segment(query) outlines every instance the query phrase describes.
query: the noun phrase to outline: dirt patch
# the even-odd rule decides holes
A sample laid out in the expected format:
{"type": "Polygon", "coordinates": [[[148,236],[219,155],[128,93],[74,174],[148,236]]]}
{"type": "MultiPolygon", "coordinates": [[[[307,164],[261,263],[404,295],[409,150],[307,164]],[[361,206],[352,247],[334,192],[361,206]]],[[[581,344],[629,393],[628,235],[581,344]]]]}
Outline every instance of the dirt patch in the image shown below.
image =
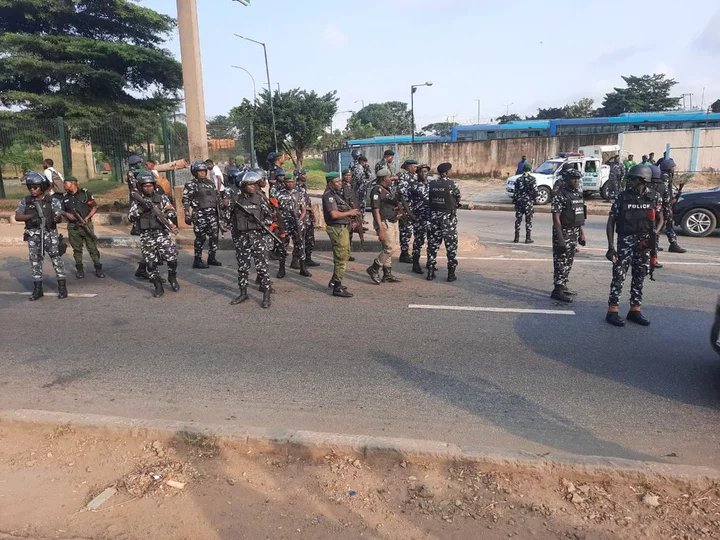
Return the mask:
{"type": "Polygon", "coordinates": [[[382,457],[365,459],[328,452],[316,457],[297,448],[289,454],[262,453],[245,445],[204,435],[181,433],[169,438],[146,437],[141,429],[125,434],[70,426],[46,427],[35,424],[6,423],[0,429],[0,538],[129,540],[155,538],[174,539],[305,538],[322,539],[355,538],[427,539],[432,538],[474,539],[527,538],[547,539],[674,538],[683,539],[720,538],[720,484],[689,485],[680,482],[627,480],[621,475],[599,477],[519,468],[382,457]],[[85,510],[87,504],[110,487],[116,490],[96,511],[85,510]]]}

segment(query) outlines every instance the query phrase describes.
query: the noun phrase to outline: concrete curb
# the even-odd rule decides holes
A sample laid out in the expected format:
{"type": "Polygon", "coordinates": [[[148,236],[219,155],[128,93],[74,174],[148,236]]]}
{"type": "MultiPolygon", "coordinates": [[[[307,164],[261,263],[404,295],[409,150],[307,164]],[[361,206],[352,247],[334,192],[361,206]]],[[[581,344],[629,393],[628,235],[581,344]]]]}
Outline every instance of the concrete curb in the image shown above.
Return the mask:
{"type": "MultiPolygon", "coordinates": [[[[461,203],[461,208],[469,210],[502,211],[514,212],[515,210],[514,205],[510,204],[494,203],[471,203],[461,203]]],[[[605,208],[588,208],[587,213],[589,215],[593,215],[608,216],[610,209],[610,204],[605,208]]],[[[535,213],[551,213],[551,208],[549,204],[545,205],[536,205],[534,208],[535,213]]]]}
{"type": "Polygon", "coordinates": [[[548,472],[569,471],[595,476],[611,474],[636,480],[658,479],[705,485],[720,480],[720,470],[707,467],[670,464],[593,456],[579,456],[553,453],[540,455],[527,452],[505,450],[487,447],[463,448],[450,443],[439,441],[384,437],[360,436],[285,429],[276,429],[163,420],[146,420],[112,416],[23,409],[19,410],[0,410],[0,422],[56,426],[70,424],[77,429],[121,432],[133,436],[154,437],[171,439],[180,432],[188,432],[217,437],[229,445],[262,452],[321,457],[332,451],[365,457],[404,459],[420,458],[425,460],[473,462],[499,467],[518,467],[548,472]]]}

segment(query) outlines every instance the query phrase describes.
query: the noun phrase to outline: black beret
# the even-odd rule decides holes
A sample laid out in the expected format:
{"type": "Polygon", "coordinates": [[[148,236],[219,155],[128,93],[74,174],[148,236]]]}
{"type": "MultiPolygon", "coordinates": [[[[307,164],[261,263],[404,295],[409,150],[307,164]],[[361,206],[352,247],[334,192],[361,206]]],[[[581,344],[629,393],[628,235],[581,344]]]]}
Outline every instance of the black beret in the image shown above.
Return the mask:
{"type": "Polygon", "coordinates": [[[437,166],[437,170],[439,174],[441,174],[446,173],[450,171],[452,167],[452,165],[453,164],[445,162],[447,163],[442,163],[437,166]]]}
{"type": "Polygon", "coordinates": [[[390,156],[394,156],[395,154],[396,153],[392,150],[386,150],[384,153],[384,155],[385,157],[390,156]]]}

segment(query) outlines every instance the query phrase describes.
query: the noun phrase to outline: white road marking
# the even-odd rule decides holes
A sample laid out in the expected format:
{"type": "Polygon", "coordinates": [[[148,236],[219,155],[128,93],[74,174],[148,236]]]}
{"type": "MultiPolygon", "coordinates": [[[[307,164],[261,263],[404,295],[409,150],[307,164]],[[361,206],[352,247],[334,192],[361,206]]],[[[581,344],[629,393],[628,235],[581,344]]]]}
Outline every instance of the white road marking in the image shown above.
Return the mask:
{"type": "MultiPolygon", "coordinates": [[[[67,297],[78,298],[93,298],[99,295],[96,294],[85,293],[69,293],[67,297]]],[[[12,295],[29,296],[33,293],[29,292],[24,292],[4,291],[0,291],[0,295],[12,295]]]]}
{"type": "MultiPolygon", "coordinates": [[[[718,251],[714,250],[702,249],[693,247],[689,247],[687,252],[691,254],[694,253],[706,253],[718,255],[718,251]]],[[[517,244],[513,242],[485,241],[481,241],[481,243],[488,244],[507,246],[517,246],[517,244]]],[[[606,252],[606,248],[590,247],[587,246],[583,247],[581,245],[580,249],[587,251],[593,251],[606,252]]],[[[548,249],[552,249],[552,245],[545,245],[536,243],[531,245],[533,246],[531,247],[548,249]]],[[[665,248],[665,252],[667,252],[667,248],[665,248]]]]}
{"type": "MultiPolygon", "coordinates": [[[[458,256],[458,260],[490,261],[503,262],[553,262],[552,258],[525,258],[498,256],[492,257],[468,257],[458,256]]],[[[720,266],[720,262],[692,262],[670,261],[663,260],[662,263],[665,266],[679,265],[690,266],[720,266]]],[[[575,259],[573,264],[611,264],[609,261],[602,259],[575,259]]],[[[438,259],[445,259],[446,257],[437,256],[438,259]]]]}
{"type": "Polygon", "coordinates": [[[445,310],[460,311],[492,312],[497,313],[543,314],[554,315],[577,315],[573,310],[554,310],[534,309],[512,308],[485,307],[465,306],[431,305],[422,305],[410,304],[407,308],[412,309],[445,310]]]}

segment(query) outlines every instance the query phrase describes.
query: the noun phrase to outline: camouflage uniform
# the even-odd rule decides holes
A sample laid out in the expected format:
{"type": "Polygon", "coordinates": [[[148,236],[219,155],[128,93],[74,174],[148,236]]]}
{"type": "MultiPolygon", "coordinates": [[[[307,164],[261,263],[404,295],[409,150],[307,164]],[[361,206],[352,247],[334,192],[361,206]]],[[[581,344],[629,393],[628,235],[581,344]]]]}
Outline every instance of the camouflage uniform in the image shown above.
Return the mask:
{"type": "Polygon", "coordinates": [[[386,162],[385,159],[382,159],[376,163],[374,169],[375,174],[377,175],[377,174],[382,168],[386,168],[393,172],[392,165],[386,162]]]}
{"type": "Polygon", "coordinates": [[[516,180],[514,188],[513,199],[515,207],[515,230],[516,236],[519,235],[523,218],[525,216],[526,233],[527,237],[530,237],[532,230],[535,201],[538,195],[537,185],[535,177],[528,173],[524,173],[516,180]]]}
{"type": "Polygon", "coordinates": [[[408,202],[415,216],[416,220],[413,225],[413,257],[419,257],[424,243],[428,239],[430,215],[429,202],[429,182],[416,181],[411,184],[407,192],[408,202]]]}
{"type": "MultiPolygon", "coordinates": [[[[28,243],[29,255],[33,282],[43,282],[43,265],[44,257],[41,253],[41,237],[44,241],[45,253],[50,257],[57,279],[62,280],[66,279],[66,273],[60,247],[60,236],[56,228],[56,224],[53,218],[62,211],[61,203],[59,199],[46,194],[40,201],[46,214],[46,226],[44,232],[39,224],[31,225],[26,221],[25,238],[28,243]]],[[[37,214],[32,197],[28,196],[21,200],[15,212],[21,214],[37,214]]]]}
{"type": "Polygon", "coordinates": [[[277,196],[279,216],[283,221],[285,234],[284,244],[280,249],[279,257],[282,262],[287,258],[287,248],[292,237],[293,243],[293,257],[300,261],[305,261],[306,257],[304,242],[304,220],[300,221],[299,219],[305,206],[305,198],[303,194],[295,189],[289,190],[284,187],[278,190],[277,196]]]}
{"type": "Polygon", "coordinates": [[[431,208],[428,229],[427,267],[435,269],[437,253],[444,240],[446,248],[448,270],[453,272],[458,265],[457,258],[458,239],[457,222],[457,211],[448,209],[444,210],[432,209],[433,193],[433,188],[437,186],[443,181],[449,181],[449,194],[458,201],[461,195],[458,186],[446,177],[440,177],[430,181],[428,188],[430,192],[430,204],[431,208]]]}
{"type": "Polygon", "coordinates": [[[304,204],[307,210],[303,224],[304,230],[304,236],[303,241],[305,248],[305,257],[306,261],[311,261],[315,243],[314,224],[312,212],[312,204],[306,184],[298,182],[296,185],[296,190],[302,195],[304,204]]]}
{"type": "MultiPolygon", "coordinates": [[[[410,188],[417,180],[417,175],[413,175],[403,168],[398,174],[398,179],[396,183],[396,187],[401,199],[407,202],[408,200],[408,192],[410,188]]],[[[399,225],[399,234],[401,253],[405,253],[409,251],[410,240],[414,231],[414,224],[405,219],[401,219],[399,225]]]]}
{"type": "MultiPolygon", "coordinates": [[[[129,220],[134,223],[138,223],[142,255],[147,266],[147,271],[152,282],[159,279],[158,265],[163,261],[167,262],[169,268],[173,269],[177,267],[178,252],[175,242],[172,236],[152,215],[151,211],[139,205],[137,201],[133,200],[128,215],[129,220]]],[[[175,210],[167,196],[156,193],[149,197],[143,194],[144,198],[150,201],[170,219],[175,218],[175,210]]]]}
{"type": "MultiPolygon", "coordinates": [[[[581,225],[575,226],[567,226],[562,224],[562,234],[566,248],[564,253],[559,251],[559,240],[555,226],[553,224],[552,233],[553,257],[554,283],[556,288],[561,288],[566,287],[571,269],[574,262],[574,258],[580,235],[581,225]]],[[[573,202],[580,207],[584,208],[584,202],[577,202],[582,200],[582,196],[579,192],[568,187],[563,180],[558,190],[553,196],[551,206],[551,213],[563,215],[567,211],[572,210],[573,202]]]]}
{"type": "Polygon", "coordinates": [[[192,207],[192,223],[195,236],[194,247],[194,255],[196,259],[201,259],[204,242],[208,239],[208,260],[215,260],[219,239],[219,216],[220,196],[214,184],[209,180],[194,179],[185,184],[182,199],[182,203],[187,216],[192,207]]]}
{"type": "Polygon", "coordinates": [[[608,194],[609,200],[614,201],[617,197],[620,191],[622,181],[625,175],[625,168],[623,164],[619,162],[611,162],[608,182],[608,194]]]}
{"type": "Polygon", "coordinates": [[[358,161],[354,161],[350,166],[351,174],[352,174],[351,185],[356,197],[359,202],[359,208],[361,211],[361,216],[364,217],[366,209],[366,198],[370,180],[369,167],[363,167],[358,161]]]}
{"type": "Polygon", "coordinates": [[[665,233],[671,245],[677,243],[677,234],[674,229],[673,209],[672,200],[674,196],[673,187],[673,179],[670,175],[666,184],[666,198],[663,199],[662,206],[663,216],[665,220],[665,233]]]}
{"type": "Polygon", "coordinates": [[[255,215],[268,226],[272,223],[272,211],[269,205],[258,192],[251,195],[242,192],[230,202],[229,219],[238,267],[238,284],[241,290],[246,289],[248,284],[248,277],[251,261],[255,264],[261,291],[269,290],[271,285],[268,273],[268,264],[267,255],[268,245],[265,234],[259,226],[251,220],[245,217],[241,210],[236,207],[241,206],[255,215]]]}

